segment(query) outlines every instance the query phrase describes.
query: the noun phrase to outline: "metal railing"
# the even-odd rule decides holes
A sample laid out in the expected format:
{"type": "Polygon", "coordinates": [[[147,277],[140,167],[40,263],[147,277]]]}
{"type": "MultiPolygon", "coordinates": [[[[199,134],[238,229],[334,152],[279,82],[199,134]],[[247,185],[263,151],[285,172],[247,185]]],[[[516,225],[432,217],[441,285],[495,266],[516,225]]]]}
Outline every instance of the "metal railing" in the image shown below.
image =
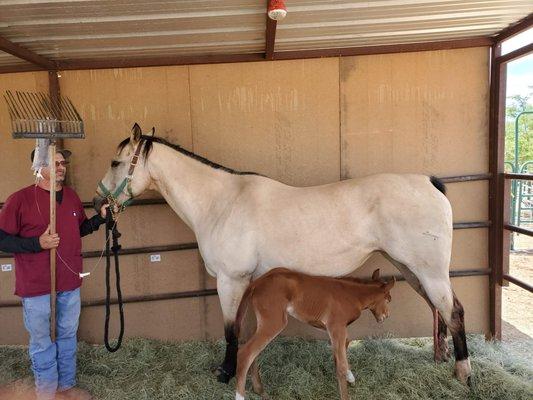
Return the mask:
{"type": "MultiPolygon", "coordinates": [[[[165,300],[202,297],[216,295],[217,293],[216,289],[202,289],[190,291],[157,294],[151,294],[125,297],[123,303],[130,303],[165,300]]],[[[188,243],[130,248],[121,249],[119,254],[124,255],[147,254],[157,252],[182,251],[185,250],[198,249],[198,244],[194,242],[188,243]]],[[[452,176],[440,178],[445,183],[463,183],[491,179],[491,174],[469,174],[471,175],[452,176]]],[[[489,275],[491,272],[490,268],[484,268],[480,269],[464,269],[450,271],[450,277],[479,276],[489,275]]],[[[454,223],[454,230],[471,229],[488,228],[492,225],[490,221],[479,221],[475,222],[462,222],[454,223]]],[[[142,199],[136,201],[132,204],[137,206],[166,204],[165,199],[142,199]]],[[[81,304],[85,307],[100,306],[105,304],[104,299],[92,299],[86,300],[81,304]]],[[[0,308],[5,307],[16,307],[20,306],[20,302],[15,300],[0,302],[0,308]]],[[[101,251],[88,251],[82,253],[83,258],[95,258],[100,257],[101,251]]],[[[0,259],[5,258],[13,258],[11,254],[0,252],[0,259]]],[[[92,202],[83,202],[84,208],[92,208],[92,202]]],[[[396,280],[404,280],[403,276],[397,276],[396,280]]],[[[0,208],[3,204],[4,203],[0,203],[0,208]]]]}

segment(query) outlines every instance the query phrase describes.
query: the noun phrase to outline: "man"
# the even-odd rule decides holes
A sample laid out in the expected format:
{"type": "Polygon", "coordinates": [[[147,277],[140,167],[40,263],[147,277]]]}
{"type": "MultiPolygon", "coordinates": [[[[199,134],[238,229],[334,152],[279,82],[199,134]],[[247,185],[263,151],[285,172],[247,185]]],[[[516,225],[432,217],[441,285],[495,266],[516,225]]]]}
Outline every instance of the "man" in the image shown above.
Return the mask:
{"type": "Polygon", "coordinates": [[[43,177],[34,185],[29,186],[11,195],[0,212],[0,250],[14,254],[16,281],[15,294],[22,298],[24,324],[30,336],[29,353],[35,380],[37,400],[66,399],[91,399],[89,393],[76,387],[76,365],[77,333],[80,311],[80,288],[82,280],[79,274],[82,270],[81,237],[96,231],[105,222],[106,206],[101,207],[100,213],[87,220],[82,203],[74,190],[64,185],[70,150],[60,150],[55,154],[57,199],[56,218],[57,234],[50,234],[49,216],[50,184],[49,168],[44,168],[42,172],[43,177]],[[57,288],[56,316],[56,341],[52,342],[50,336],[50,250],[57,247],[56,274],[57,288]]]}

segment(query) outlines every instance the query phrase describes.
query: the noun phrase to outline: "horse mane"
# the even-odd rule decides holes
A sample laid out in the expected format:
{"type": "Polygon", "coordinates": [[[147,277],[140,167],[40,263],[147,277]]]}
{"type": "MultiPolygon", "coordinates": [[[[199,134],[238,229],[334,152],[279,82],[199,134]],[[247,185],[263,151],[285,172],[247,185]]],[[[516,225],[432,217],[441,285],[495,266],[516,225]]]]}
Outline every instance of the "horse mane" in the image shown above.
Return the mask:
{"type": "MultiPolygon", "coordinates": [[[[141,140],[146,141],[142,152],[145,161],[145,163],[153,147],[153,143],[159,143],[171,148],[176,151],[186,156],[198,161],[215,169],[218,169],[236,175],[257,175],[261,176],[260,174],[253,172],[245,171],[245,172],[232,169],[219,164],[185,149],[179,145],[171,143],[164,138],[145,135],[141,135],[141,140]]],[[[130,143],[131,138],[128,137],[118,145],[118,151],[122,151],[124,147],[130,143]]]]}

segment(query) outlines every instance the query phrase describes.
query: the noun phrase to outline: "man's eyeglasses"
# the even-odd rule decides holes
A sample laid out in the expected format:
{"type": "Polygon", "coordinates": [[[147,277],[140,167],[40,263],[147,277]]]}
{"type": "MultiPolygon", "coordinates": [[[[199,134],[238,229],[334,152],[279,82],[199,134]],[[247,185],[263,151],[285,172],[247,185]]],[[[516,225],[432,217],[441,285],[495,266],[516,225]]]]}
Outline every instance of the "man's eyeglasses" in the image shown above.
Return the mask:
{"type": "Polygon", "coordinates": [[[69,165],[69,161],[64,160],[62,161],[55,161],[56,168],[60,166],[66,167],[65,166],[69,165]]]}

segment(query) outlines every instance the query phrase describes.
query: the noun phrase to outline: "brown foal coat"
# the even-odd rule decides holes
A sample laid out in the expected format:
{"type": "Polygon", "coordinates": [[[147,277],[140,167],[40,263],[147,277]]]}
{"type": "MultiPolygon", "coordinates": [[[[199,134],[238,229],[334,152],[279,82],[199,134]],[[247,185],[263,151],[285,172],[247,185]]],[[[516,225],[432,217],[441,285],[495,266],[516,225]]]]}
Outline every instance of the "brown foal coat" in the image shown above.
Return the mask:
{"type": "Polygon", "coordinates": [[[389,316],[388,303],[391,299],[390,291],[394,284],[394,280],[388,283],[379,280],[379,270],[374,271],[371,282],[353,278],[335,278],[304,275],[285,268],[276,268],[265,274],[249,285],[244,294],[238,309],[235,325],[235,333],[238,338],[242,320],[250,303],[257,320],[257,330],[244,346],[239,349],[237,360],[237,399],[244,398],[247,371],[252,367],[252,379],[254,391],[264,397],[264,393],[255,359],[260,353],[286,326],[288,314],[303,322],[327,331],[330,337],[335,359],[341,399],[348,400],[347,380],[353,383],[355,378],[349,369],[346,353],[347,343],[347,326],[358,318],[363,310],[370,309],[379,323],[389,316]]]}

